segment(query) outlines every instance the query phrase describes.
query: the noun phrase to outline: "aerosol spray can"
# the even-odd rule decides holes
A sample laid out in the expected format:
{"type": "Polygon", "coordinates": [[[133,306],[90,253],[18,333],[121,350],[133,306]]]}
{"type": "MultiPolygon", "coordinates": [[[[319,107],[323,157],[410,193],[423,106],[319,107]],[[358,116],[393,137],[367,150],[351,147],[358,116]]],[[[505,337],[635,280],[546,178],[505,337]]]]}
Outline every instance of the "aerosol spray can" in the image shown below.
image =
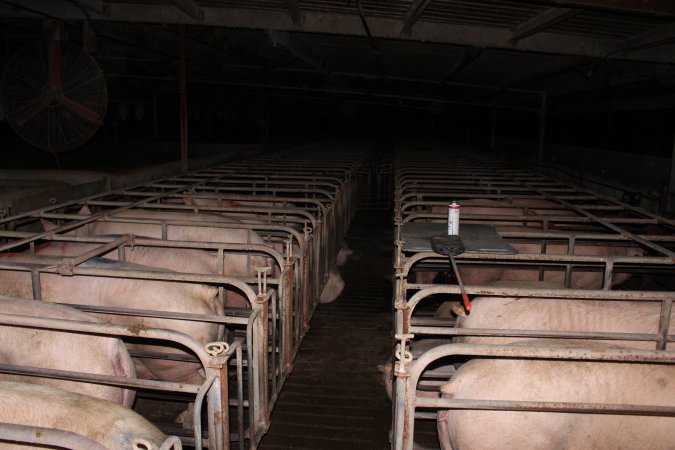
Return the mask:
{"type": "Polygon", "coordinates": [[[459,233],[460,205],[453,201],[448,206],[448,235],[458,235],[459,233]]]}

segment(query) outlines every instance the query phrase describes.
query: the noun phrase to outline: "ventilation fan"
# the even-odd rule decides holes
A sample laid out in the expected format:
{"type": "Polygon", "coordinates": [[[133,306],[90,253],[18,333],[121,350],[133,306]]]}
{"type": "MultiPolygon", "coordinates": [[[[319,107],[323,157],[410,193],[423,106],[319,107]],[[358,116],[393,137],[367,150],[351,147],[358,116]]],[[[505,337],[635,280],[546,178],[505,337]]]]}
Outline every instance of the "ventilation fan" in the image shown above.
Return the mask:
{"type": "Polygon", "coordinates": [[[22,48],[10,59],[0,83],[0,103],[6,120],[18,135],[33,146],[54,153],[68,151],[84,144],[94,133],[102,122],[107,106],[107,90],[103,73],[93,58],[78,46],[60,40],[45,40],[22,48]]]}

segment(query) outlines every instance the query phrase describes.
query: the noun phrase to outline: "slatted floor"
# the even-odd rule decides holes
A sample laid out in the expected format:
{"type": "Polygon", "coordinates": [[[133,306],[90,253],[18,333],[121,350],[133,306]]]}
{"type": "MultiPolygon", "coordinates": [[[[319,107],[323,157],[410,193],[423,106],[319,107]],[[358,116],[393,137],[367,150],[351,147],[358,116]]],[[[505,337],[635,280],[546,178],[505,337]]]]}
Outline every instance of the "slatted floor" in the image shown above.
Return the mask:
{"type": "Polygon", "coordinates": [[[391,312],[392,224],[390,213],[379,211],[359,211],[349,231],[347,240],[354,253],[349,263],[341,271],[347,287],[334,303],[318,306],[314,314],[309,332],[305,337],[295,362],[294,371],[286,382],[272,416],[270,430],[259,445],[261,450],[283,449],[340,450],[372,450],[389,449],[389,430],[391,422],[391,406],[375,366],[386,361],[391,353],[392,316],[391,312]]]}

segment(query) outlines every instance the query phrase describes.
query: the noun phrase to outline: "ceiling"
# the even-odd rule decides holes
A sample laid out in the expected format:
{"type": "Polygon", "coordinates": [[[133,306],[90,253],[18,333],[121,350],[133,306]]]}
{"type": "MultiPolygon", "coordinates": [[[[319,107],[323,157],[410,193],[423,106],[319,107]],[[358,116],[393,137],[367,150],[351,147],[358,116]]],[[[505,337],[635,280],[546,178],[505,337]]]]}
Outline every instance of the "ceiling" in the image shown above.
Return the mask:
{"type": "Polygon", "coordinates": [[[112,102],[127,97],[143,98],[161,92],[162,86],[175,87],[179,77],[178,62],[182,28],[185,34],[188,85],[203,101],[214,100],[234,92],[339,102],[368,103],[426,109],[460,107],[536,111],[547,105],[550,112],[580,111],[606,107],[606,98],[611,96],[614,108],[673,108],[675,104],[675,1],[667,0],[215,0],[200,1],[188,0],[0,0],[0,37],[4,40],[3,64],[24,42],[41,37],[46,20],[62,23],[70,41],[89,48],[107,77],[112,102]]]}

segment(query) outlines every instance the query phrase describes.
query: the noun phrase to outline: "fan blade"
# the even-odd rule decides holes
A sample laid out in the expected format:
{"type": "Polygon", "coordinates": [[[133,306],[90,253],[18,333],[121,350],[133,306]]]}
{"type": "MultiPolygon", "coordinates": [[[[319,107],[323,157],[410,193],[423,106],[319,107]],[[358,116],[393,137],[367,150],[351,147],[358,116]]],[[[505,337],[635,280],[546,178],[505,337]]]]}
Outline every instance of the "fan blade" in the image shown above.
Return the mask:
{"type": "Polygon", "coordinates": [[[49,43],[48,54],[49,85],[53,88],[62,88],[61,57],[61,50],[60,46],[58,42],[53,41],[49,43]]]}
{"type": "Polygon", "coordinates": [[[21,127],[33,119],[41,113],[47,106],[41,101],[39,100],[34,103],[23,108],[15,114],[15,119],[17,126],[21,127]]]}
{"type": "Polygon", "coordinates": [[[93,123],[97,123],[97,124],[101,122],[101,118],[99,114],[78,102],[62,95],[57,97],[57,100],[61,105],[80,116],[86,120],[93,123]]]}

